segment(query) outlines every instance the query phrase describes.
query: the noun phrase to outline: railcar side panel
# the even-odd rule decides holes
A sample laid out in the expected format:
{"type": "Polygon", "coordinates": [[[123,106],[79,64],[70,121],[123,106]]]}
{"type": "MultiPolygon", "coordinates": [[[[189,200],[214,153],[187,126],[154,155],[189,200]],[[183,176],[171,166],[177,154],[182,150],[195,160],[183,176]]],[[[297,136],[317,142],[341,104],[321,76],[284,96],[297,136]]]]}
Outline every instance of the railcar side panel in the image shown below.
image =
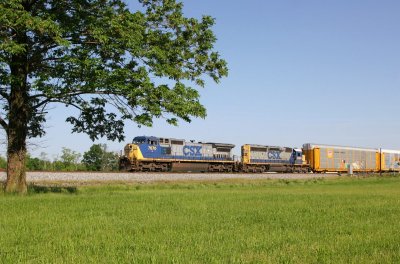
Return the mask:
{"type": "Polygon", "coordinates": [[[303,148],[306,152],[311,154],[306,155],[306,158],[311,165],[311,169],[315,172],[346,172],[351,165],[354,172],[378,172],[380,167],[379,152],[377,149],[368,149],[336,146],[309,144],[304,144],[303,148]]]}
{"type": "Polygon", "coordinates": [[[400,172],[400,151],[396,150],[389,150],[381,149],[380,153],[381,153],[380,159],[381,165],[381,171],[384,172],[389,172],[391,171],[396,172],[400,172]]]}

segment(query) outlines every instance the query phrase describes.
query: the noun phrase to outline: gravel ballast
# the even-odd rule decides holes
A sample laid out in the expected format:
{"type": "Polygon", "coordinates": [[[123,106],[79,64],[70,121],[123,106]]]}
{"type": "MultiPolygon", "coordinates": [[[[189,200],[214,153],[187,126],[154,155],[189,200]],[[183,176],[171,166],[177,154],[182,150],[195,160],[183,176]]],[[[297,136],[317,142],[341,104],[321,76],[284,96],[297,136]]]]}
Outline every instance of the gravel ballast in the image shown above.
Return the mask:
{"type": "MultiPolygon", "coordinates": [[[[27,172],[27,182],[50,182],[54,181],[69,182],[89,182],[93,181],[95,182],[102,181],[141,182],[166,181],[202,180],[212,180],[235,179],[309,179],[316,178],[337,176],[337,174],[293,174],[285,173],[287,174],[274,173],[252,174],[245,174],[235,173],[227,174],[205,173],[126,173],[128,172],[120,173],[111,173],[77,172],[27,172]]],[[[0,172],[0,181],[6,181],[6,172],[0,172]]]]}

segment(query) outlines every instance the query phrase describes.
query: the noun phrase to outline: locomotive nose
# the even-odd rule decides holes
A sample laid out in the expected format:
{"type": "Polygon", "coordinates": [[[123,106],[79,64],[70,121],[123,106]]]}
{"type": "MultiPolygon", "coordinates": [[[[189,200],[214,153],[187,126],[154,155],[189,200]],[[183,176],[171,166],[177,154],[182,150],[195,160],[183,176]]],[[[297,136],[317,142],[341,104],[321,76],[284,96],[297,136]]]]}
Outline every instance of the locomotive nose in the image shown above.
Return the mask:
{"type": "Polygon", "coordinates": [[[124,153],[125,151],[125,156],[129,158],[133,158],[134,157],[134,153],[138,148],[139,147],[135,144],[128,144],[125,146],[124,153]]]}

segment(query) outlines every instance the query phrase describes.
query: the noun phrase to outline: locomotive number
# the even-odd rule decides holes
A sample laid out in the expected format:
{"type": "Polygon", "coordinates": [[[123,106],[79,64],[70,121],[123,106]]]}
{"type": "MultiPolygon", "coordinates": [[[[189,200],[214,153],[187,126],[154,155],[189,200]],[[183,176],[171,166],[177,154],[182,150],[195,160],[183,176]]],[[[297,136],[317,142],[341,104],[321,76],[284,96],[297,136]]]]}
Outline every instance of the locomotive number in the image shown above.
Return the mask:
{"type": "Polygon", "coordinates": [[[148,146],[148,150],[153,152],[154,151],[158,150],[157,149],[157,147],[155,146],[148,146]]]}

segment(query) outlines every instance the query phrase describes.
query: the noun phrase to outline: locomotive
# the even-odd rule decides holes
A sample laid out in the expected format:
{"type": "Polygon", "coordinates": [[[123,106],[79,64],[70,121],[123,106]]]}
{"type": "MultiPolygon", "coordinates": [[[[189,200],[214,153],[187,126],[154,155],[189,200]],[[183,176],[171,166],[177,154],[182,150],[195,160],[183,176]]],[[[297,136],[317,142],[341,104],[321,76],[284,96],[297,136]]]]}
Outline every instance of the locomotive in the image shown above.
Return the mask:
{"type": "Polygon", "coordinates": [[[275,172],[293,172],[302,173],[311,172],[318,173],[335,172],[339,173],[346,172],[351,168],[353,172],[400,172],[400,150],[393,150],[366,148],[349,147],[307,143],[301,148],[246,144],[241,147],[241,154],[240,158],[233,155],[234,144],[224,143],[187,141],[182,139],[153,137],[154,136],[139,136],[134,138],[132,142],[126,145],[119,161],[120,170],[139,172],[237,172],[252,173],[275,172]]]}
{"type": "Polygon", "coordinates": [[[260,145],[256,145],[244,144],[241,149],[241,162],[238,168],[240,172],[256,172],[260,173],[265,172],[308,172],[309,168],[308,164],[306,163],[302,154],[302,150],[294,148],[286,147],[272,146],[260,145]]]}
{"type": "Polygon", "coordinates": [[[120,159],[120,169],[131,171],[179,171],[216,172],[231,172],[235,171],[236,163],[232,155],[232,150],[236,145],[221,143],[206,143],[191,141],[188,142],[182,139],[164,138],[142,136],[134,138],[131,144],[127,144],[124,149],[124,154],[120,159]]]}
{"type": "Polygon", "coordinates": [[[227,143],[221,143],[186,141],[182,139],[151,137],[145,136],[134,137],[132,143],[126,145],[123,154],[120,158],[119,164],[120,170],[133,171],[154,171],[165,172],[169,171],[180,172],[188,171],[195,172],[249,172],[258,173],[271,171],[280,172],[307,172],[309,167],[303,159],[302,150],[285,147],[254,145],[246,145],[242,146],[242,154],[240,160],[231,153],[235,145],[227,143]]]}

